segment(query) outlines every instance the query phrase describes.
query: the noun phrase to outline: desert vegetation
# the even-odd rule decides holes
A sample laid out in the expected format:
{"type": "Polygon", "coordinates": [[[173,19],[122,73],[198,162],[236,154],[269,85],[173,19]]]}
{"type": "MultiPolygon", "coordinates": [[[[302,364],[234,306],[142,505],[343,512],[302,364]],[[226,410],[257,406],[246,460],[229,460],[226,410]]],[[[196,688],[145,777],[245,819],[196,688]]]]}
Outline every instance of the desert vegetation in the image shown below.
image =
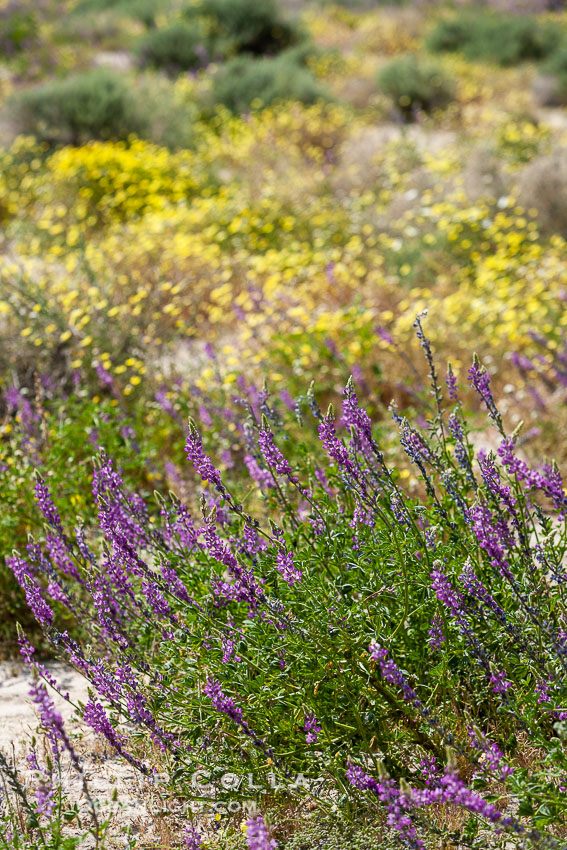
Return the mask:
{"type": "Polygon", "coordinates": [[[567,368],[567,12],[560,3],[259,2],[255,0],[11,0],[0,4],[0,501],[0,633],[4,678],[28,676],[36,728],[0,741],[0,849],[223,848],[230,850],[521,848],[567,848],[567,611],[565,607],[567,368]],[[82,687],[67,693],[67,676],[82,687]]]}

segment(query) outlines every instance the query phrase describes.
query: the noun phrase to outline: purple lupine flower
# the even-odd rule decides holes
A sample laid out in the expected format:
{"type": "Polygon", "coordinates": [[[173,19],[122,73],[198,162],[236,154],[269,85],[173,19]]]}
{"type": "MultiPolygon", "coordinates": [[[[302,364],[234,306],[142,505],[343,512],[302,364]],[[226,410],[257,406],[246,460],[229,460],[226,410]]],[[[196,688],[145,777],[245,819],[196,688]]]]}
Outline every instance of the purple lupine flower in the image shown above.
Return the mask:
{"type": "Polygon", "coordinates": [[[276,568],[282,575],[284,579],[291,587],[296,581],[300,581],[302,577],[302,571],[295,567],[293,561],[293,553],[279,551],[276,557],[276,568]]]}
{"type": "Polygon", "coordinates": [[[43,478],[36,471],[35,483],[34,487],[36,500],[43,515],[48,524],[58,531],[62,533],[62,525],[59,513],[53,502],[50,492],[43,478]]]}
{"type": "Polygon", "coordinates": [[[449,363],[445,380],[448,391],[449,397],[451,400],[456,401],[458,400],[458,390],[456,377],[452,369],[451,363],[449,363]]]}
{"type": "Polygon", "coordinates": [[[50,776],[42,776],[39,780],[35,792],[38,816],[44,816],[50,819],[52,815],[55,805],[55,790],[50,776]]]}
{"type": "Polygon", "coordinates": [[[400,442],[402,447],[412,463],[416,463],[419,467],[426,460],[431,462],[432,458],[431,451],[424,439],[409,423],[404,417],[400,417],[398,421],[400,428],[400,442]]]}
{"type": "Polygon", "coordinates": [[[143,764],[126,750],[124,746],[125,740],[124,736],[116,732],[109,720],[103,707],[100,703],[89,700],[85,706],[83,716],[86,723],[97,733],[103,735],[112,747],[131,764],[143,773],[147,774],[149,770],[143,764]]]}
{"type": "Polygon", "coordinates": [[[246,553],[252,558],[253,558],[260,552],[265,550],[268,546],[267,542],[259,533],[257,529],[247,524],[243,528],[241,537],[233,540],[239,547],[239,551],[246,553]]]}
{"type": "Polygon", "coordinates": [[[408,813],[411,803],[407,796],[397,787],[395,781],[388,777],[377,780],[367,775],[359,766],[349,763],[346,772],[346,778],[353,786],[362,790],[371,790],[386,808],[388,826],[397,831],[400,839],[409,847],[415,850],[425,850],[425,845],[422,840],[417,838],[416,830],[411,817],[408,813]]]}
{"type": "Polygon", "coordinates": [[[24,592],[26,600],[36,619],[42,627],[47,628],[51,627],[54,622],[54,613],[43,597],[41,589],[34,578],[30,566],[19,555],[15,555],[6,559],[6,563],[12,571],[18,583],[24,592]]]}
{"type": "Polygon", "coordinates": [[[416,692],[411,687],[400,669],[393,660],[389,657],[386,649],[382,647],[373,639],[369,646],[369,652],[371,657],[378,662],[382,677],[391,684],[401,689],[406,699],[421,710],[422,704],[416,692]]]}
{"type": "Polygon", "coordinates": [[[295,402],[293,398],[289,392],[285,388],[280,391],[280,398],[283,403],[289,411],[294,412],[295,408],[295,402]]]}
{"type": "Polygon", "coordinates": [[[469,735],[471,746],[475,749],[481,750],[482,754],[480,758],[481,768],[481,772],[488,771],[495,776],[502,782],[514,773],[514,769],[505,763],[504,759],[504,755],[498,746],[473,728],[469,727],[467,730],[469,735]]]}
{"type": "Polygon", "coordinates": [[[99,363],[96,364],[95,370],[99,379],[104,386],[112,387],[113,383],[113,379],[111,374],[99,363]]]}
{"type": "Polygon", "coordinates": [[[376,521],[376,514],[373,508],[357,503],[354,509],[352,518],[349,522],[349,526],[352,528],[356,528],[358,526],[364,525],[370,528],[374,528],[376,521]]]}
{"type": "Polygon", "coordinates": [[[477,540],[479,544],[489,557],[492,566],[499,569],[502,576],[510,576],[509,563],[506,558],[506,550],[514,547],[514,538],[503,516],[495,516],[486,504],[478,503],[468,510],[468,517],[477,540]]]}
{"type": "Polygon", "coordinates": [[[258,446],[267,464],[275,469],[276,473],[280,475],[286,475],[294,484],[298,481],[293,475],[292,467],[275,444],[274,436],[268,425],[267,419],[263,418],[263,423],[258,432],[258,446]]]}
{"type": "Polygon", "coordinates": [[[203,692],[211,701],[214,708],[219,712],[225,715],[235,723],[245,735],[251,739],[256,747],[260,749],[265,755],[271,758],[274,763],[281,764],[274,752],[254,731],[243,717],[243,713],[241,708],[237,706],[233,699],[224,695],[220,683],[214,679],[207,679],[203,692]]]}
{"type": "Polygon", "coordinates": [[[516,479],[524,484],[528,490],[540,490],[552,500],[554,507],[559,513],[558,520],[562,522],[567,512],[567,498],[564,491],[564,484],[561,474],[556,466],[547,464],[543,466],[541,471],[535,471],[529,468],[525,461],[517,457],[514,451],[515,447],[515,442],[513,438],[504,438],[497,451],[508,472],[515,475],[516,479]]]}
{"type": "Polygon", "coordinates": [[[429,806],[441,803],[452,803],[461,806],[471,812],[482,816],[492,823],[500,823],[513,828],[516,832],[523,833],[523,827],[512,818],[504,818],[503,814],[491,803],[484,800],[477,794],[467,787],[457,774],[451,770],[447,770],[436,787],[417,789],[411,789],[407,805],[419,807],[429,806]]]}
{"type": "Polygon", "coordinates": [[[451,413],[448,418],[448,428],[451,435],[455,441],[455,456],[459,465],[465,472],[470,482],[474,484],[474,474],[472,469],[468,451],[465,442],[465,434],[461,422],[456,414],[451,413]]]}
{"type": "Polygon", "coordinates": [[[56,755],[60,752],[60,746],[67,751],[75,765],[79,766],[79,760],[69,740],[64,728],[63,720],[60,714],[56,709],[52,699],[51,699],[43,682],[39,681],[32,685],[29,692],[33,702],[36,706],[41,724],[51,745],[52,752],[56,755]]]}
{"type": "Polygon", "coordinates": [[[468,372],[468,378],[470,383],[483,400],[487,408],[489,415],[501,430],[501,416],[495,403],[490,384],[490,375],[480,363],[477,356],[475,355],[473,363],[468,372]]]}
{"type": "Polygon", "coordinates": [[[429,639],[429,643],[433,648],[437,649],[441,648],[442,644],[445,642],[446,638],[443,632],[443,622],[441,618],[438,614],[435,614],[431,621],[428,631],[429,639]]]}
{"type": "Polygon", "coordinates": [[[217,534],[214,525],[209,523],[202,529],[205,544],[210,554],[220,563],[227,567],[230,574],[234,581],[230,584],[214,577],[213,582],[213,590],[220,595],[224,595],[228,598],[247,602],[251,613],[256,611],[263,596],[261,588],[257,582],[252,570],[247,570],[239,564],[236,558],[227,545],[217,534]]]}
{"type": "Polygon", "coordinates": [[[203,690],[204,694],[211,700],[213,706],[218,712],[223,713],[240,726],[243,722],[243,713],[241,708],[237,706],[233,699],[225,696],[218,680],[212,679],[208,679],[203,690]]]}
{"type": "Polygon", "coordinates": [[[495,464],[495,459],[492,453],[487,454],[484,450],[480,449],[477,456],[480,470],[485,484],[489,491],[507,507],[509,511],[513,513],[517,503],[509,485],[502,485],[501,480],[500,473],[495,464]]]}
{"type": "Polygon", "coordinates": [[[236,649],[242,638],[243,634],[242,629],[236,628],[232,620],[229,618],[226,629],[226,633],[221,638],[221,645],[223,652],[222,662],[227,663],[231,660],[238,663],[242,660],[240,656],[236,654],[236,649]]]}
{"type": "Polygon", "coordinates": [[[209,412],[203,405],[199,405],[198,410],[198,414],[199,420],[204,426],[209,427],[213,424],[212,418],[209,412]]]}
{"type": "Polygon", "coordinates": [[[184,847],[188,850],[202,850],[203,846],[202,839],[198,831],[193,825],[188,825],[185,830],[184,841],[184,847]]]}
{"type": "Polygon", "coordinates": [[[541,681],[537,684],[535,689],[538,695],[538,699],[537,700],[538,704],[550,701],[549,690],[551,686],[552,680],[549,676],[547,679],[541,681]]]}
{"type": "Polygon", "coordinates": [[[342,409],[342,420],[347,427],[354,429],[356,440],[363,448],[371,448],[374,444],[372,436],[372,423],[365,409],[360,407],[352,378],[349,378],[344,390],[342,409]]]}
{"type": "Polygon", "coordinates": [[[453,588],[448,578],[444,572],[440,561],[436,561],[432,563],[435,568],[430,575],[432,582],[432,587],[437,598],[447,606],[453,615],[458,614],[462,607],[463,602],[463,598],[461,593],[453,588]]]}
{"type": "Polygon", "coordinates": [[[178,413],[175,409],[172,402],[167,396],[167,388],[160,388],[155,394],[154,398],[164,412],[165,412],[173,419],[180,422],[180,417],[178,413]]]}
{"type": "Polygon", "coordinates": [[[315,714],[312,712],[304,717],[303,731],[306,732],[306,744],[317,743],[318,736],[322,728],[317,721],[315,714]]]}
{"type": "Polygon", "coordinates": [[[527,357],[523,354],[519,352],[512,352],[511,356],[511,360],[514,365],[522,372],[526,372],[535,369],[534,363],[527,357]]]}
{"type": "Polygon", "coordinates": [[[248,453],[244,457],[244,462],[251,478],[262,488],[267,488],[275,486],[270,470],[261,468],[254,456],[248,453]]]}
{"type": "Polygon", "coordinates": [[[425,756],[420,759],[419,766],[421,776],[427,787],[431,787],[437,784],[439,779],[440,769],[438,764],[434,756],[425,756]]]}
{"type": "Polygon", "coordinates": [[[224,488],[219,471],[215,468],[209,457],[204,454],[200,435],[192,420],[189,421],[189,429],[185,449],[186,455],[197,471],[202,479],[214,484],[218,491],[224,492],[224,488]]]}
{"type": "Polygon", "coordinates": [[[246,828],[246,840],[249,850],[273,850],[278,846],[276,841],[270,838],[268,829],[261,815],[259,815],[255,818],[252,818],[247,821],[246,828]]]}
{"type": "Polygon", "coordinates": [[[506,613],[498,604],[494,598],[477,577],[470,561],[467,561],[464,566],[459,578],[465,590],[477,600],[484,603],[497,617],[502,622],[506,621],[506,613]]]}
{"type": "Polygon", "coordinates": [[[4,398],[5,402],[9,408],[17,409],[21,396],[20,392],[15,386],[11,386],[6,388],[4,392],[4,398]]]}
{"type": "Polygon", "coordinates": [[[318,428],[319,438],[331,458],[336,462],[340,469],[348,474],[357,476],[357,469],[351,458],[348,450],[343,443],[337,436],[334,421],[334,414],[331,406],[326,415],[320,422],[318,428]]]}
{"type": "Polygon", "coordinates": [[[78,570],[71,558],[67,546],[62,538],[51,534],[46,534],[45,545],[54,566],[67,577],[71,578],[82,584],[82,579],[78,570]]]}
{"type": "Polygon", "coordinates": [[[309,516],[308,520],[312,527],[314,534],[318,536],[323,536],[326,532],[326,526],[324,521],[321,517],[315,516],[309,516]]]}
{"type": "Polygon", "coordinates": [[[506,677],[505,671],[494,671],[490,677],[490,683],[494,692],[498,694],[506,694],[507,690],[512,687],[512,683],[507,680],[506,677]]]}
{"type": "Polygon", "coordinates": [[[389,344],[394,345],[394,340],[391,334],[387,330],[387,329],[381,326],[377,326],[374,330],[379,337],[385,342],[389,344]]]}
{"type": "Polygon", "coordinates": [[[191,549],[197,541],[197,535],[191,515],[187,507],[177,500],[174,500],[173,508],[168,510],[162,509],[162,516],[165,520],[165,534],[172,548],[184,548],[191,549]]]}

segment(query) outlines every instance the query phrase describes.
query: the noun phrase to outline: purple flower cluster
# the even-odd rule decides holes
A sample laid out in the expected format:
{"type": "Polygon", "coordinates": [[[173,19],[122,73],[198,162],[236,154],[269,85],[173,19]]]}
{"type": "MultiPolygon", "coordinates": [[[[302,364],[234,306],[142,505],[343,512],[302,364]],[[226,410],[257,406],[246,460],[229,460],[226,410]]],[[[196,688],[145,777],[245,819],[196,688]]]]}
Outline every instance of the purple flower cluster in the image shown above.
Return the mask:
{"type": "Polygon", "coordinates": [[[233,699],[225,696],[218,680],[208,679],[203,690],[204,694],[210,699],[214,708],[219,712],[225,715],[231,719],[238,725],[243,725],[243,713],[241,708],[237,706],[233,699]]]}
{"type": "Polygon", "coordinates": [[[296,483],[297,479],[293,474],[293,470],[291,466],[275,443],[274,436],[266,421],[258,432],[258,446],[266,463],[279,475],[286,475],[292,483],[296,483]]]}
{"type": "Polygon", "coordinates": [[[496,777],[503,782],[514,773],[513,768],[505,763],[504,759],[504,755],[496,743],[489,740],[472,728],[468,729],[471,746],[475,749],[480,750],[482,753],[480,760],[481,766],[481,772],[488,772],[496,777]]]}
{"type": "Polygon", "coordinates": [[[419,708],[421,707],[421,702],[415,691],[411,688],[401,670],[389,656],[387,650],[381,646],[373,639],[369,646],[369,652],[371,657],[378,662],[382,676],[386,681],[402,690],[406,699],[419,708]]]}
{"type": "Polygon", "coordinates": [[[471,385],[481,397],[487,408],[489,415],[501,430],[501,416],[495,403],[490,384],[490,376],[484,367],[482,367],[477,357],[475,356],[473,364],[469,370],[468,374],[468,378],[471,385]]]}
{"type": "Polygon", "coordinates": [[[411,788],[406,783],[404,788],[398,787],[393,779],[385,776],[377,780],[369,776],[360,767],[350,763],[346,773],[348,781],[356,788],[372,791],[386,808],[388,826],[397,831],[400,838],[407,846],[416,850],[424,850],[425,844],[418,838],[412,818],[412,811],[431,806],[449,803],[460,806],[470,812],[483,817],[491,823],[520,834],[524,833],[524,828],[512,816],[507,817],[492,804],[488,802],[469,788],[453,769],[449,768],[440,776],[434,764],[428,763],[422,769],[426,782],[426,788],[411,788]]]}
{"type": "Polygon", "coordinates": [[[359,766],[349,763],[346,773],[347,780],[356,788],[372,791],[386,808],[387,816],[387,825],[398,833],[399,838],[409,847],[413,850],[425,850],[425,843],[417,837],[417,832],[410,814],[408,813],[412,802],[396,785],[395,781],[385,776],[379,780],[376,780],[365,773],[359,766]]]}
{"type": "Polygon", "coordinates": [[[457,615],[461,610],[463,603],[463,597],[461,593],[453,588],[448,578],[444,572],[440,561],[436,561],[432,564],[435,568],[430,575],[432,582],[432,587],[437,598],[447,606],[453,615],[457,615]]]}
{"type": "Polygon", "coordinates": [[[332,414],[328,413],[320,422],[318,428],[320,440],[330,456],[337,464],[341,470],[349,475],[355,473],[355,466],[350,457],[348,450],[337,436],[334,421],[332,414]]]}
{"type": "Polygon", "coordinates": [[[286,552],[278,551],[276,558],[276,569],[280,572],[284,579],[291,588],[296,581],[300,581],[302,577],[302,572],[298,567],[294,566],[293,556],[293,552],[286,552]]]}
{"type": "Polygon", "coordinates": [[[62,532],[62,525],[59,513],[53,502],[50,492],[43,478],[36,472],[35,487],[35,495],[37,503],[47,523],[59,532],[62,532]]]}
{"type": "Polygon", "coordinates": [[[494,671],[490,677],[490,683],[494,692],[498,694],[506,694],[509,688],[512,687],[512,683],[507,680],[506,677],[505,671],[494,671]]]}
{"type": "Polygon", "coordinates": [[[252,454],[248,453],[244,457],[244,462],[251,478],[259,485],[261,489],[273,488],[275,484],[273,480],[272,475],[269,470],[260,466],[256,458],[252,454]]]}
{"type": "Polygon", "coordinates": [[[515,442],[513,438],[504,438],[498,449],[498,454],[509,473],[514,475],[517,481],[523,483],[527,490],[542,492],[551,499],[555,509],[559,512],[558,521],[562,522],[567,514],[567,497],[564,490],[564,483],[561,475],[556,466],[547,464],[539,471],[530,469],[529,465],[515,454],[515,442]]]}
{"type": "Polygon", "coordinates": [[[458,401],[458,389],[456,377],[453,371],[450,363],[449,362],[446,376],[445,381],[450,399],[454,401],[458,401]]]}
{"type": "Polygon", "coordinates": [[[274,850],[278,846],[276,841],[270,838],[270,834],[262,816],[258,815],[256,818],[252,818],[247,821],[246,828],[246,840],[249,850],[274,850]]]}
{"type": "Polygon", "coordinates": [[[54,615],[52,610],[43,597],[41,589],[33,576],[30,566],[18,554],[6,559],[7,564],[13,572],[18,583],[23,590],[28,604],[39,624],[44,628],[48,628],[52,626],[54,621],[54,615]]]}
{"type": "Polygon", "coordinates": [[[360,407],[352,378],[350,378],[345,387],[342,408],[342,418],[345,425],[352,430],[356,442],[363,448],[371,448],[374,444],[372,436],[372,425],[371,420],[366,411],[360,407]]]}
{"type": "Polygon", "coordinates": [[[184,847],[188,850],[202,850],[203,846],[202,839],[199,833],[195,827],[191,825],[186,827],[184,837],[184,847]]]}
{"type": "Polygon", "coordinates": [[[471,562],[467,561],[458,579],[462,584],[464,589],[475,599],[483,604],[496,615],[497,619],[502,622],[506,622],[506,615],[504,611],[498,604],[494,598],[477,577],[474,571],[471,562]]]}
{"type": "Polygon", "coordinates": [[[116,731],[110,721],[102,705],[95,701],[89,700],[85,706],[83,716],[86,723],[98,734],[103,735],[112,747],[131,764],[143,773],[148,773],[147,768],[137,759],[125,749],[125,737],[116,731]]]}
{"type": "Polygon", "coordinates": [[[506,557],[506,552],[513,547],[515,543],[513,534],[503,516],[494,514],[487,504],[478,503],[470,508],[468,516],[472,529],[479,544],[489,557],[491,565],[500,572],[502,576],[510,577],[510,565],[506,557]]]}
{"type": "Polygon", "coordinates": [[[310,714],[306,715],[304,720],[303,731],[306,732],[306,744],[317,743],[318,736],[322,728],[318,723],[315,715],[312,711],[310,714]]]}
{"type": "Polygon", "coordinates": [[[213,484],[219,492],[223,493],[225,492],[220,473],[215,467],[209,457],[205,455],[202,445],[202,441],[198,431],[192,421],[190,421],[185,448],[185,452],[189,460],[193,465],[200,476],[202,480],[208,481],[213,484]]]}
{"type": "Polygon", "coordinates": [[[441,618],[438,614],[435,614],[428,630],[429,642],[432,647],[436,649],[440,649],[442,645],[446,640],[443,630],[443,622],[441,618]]]}

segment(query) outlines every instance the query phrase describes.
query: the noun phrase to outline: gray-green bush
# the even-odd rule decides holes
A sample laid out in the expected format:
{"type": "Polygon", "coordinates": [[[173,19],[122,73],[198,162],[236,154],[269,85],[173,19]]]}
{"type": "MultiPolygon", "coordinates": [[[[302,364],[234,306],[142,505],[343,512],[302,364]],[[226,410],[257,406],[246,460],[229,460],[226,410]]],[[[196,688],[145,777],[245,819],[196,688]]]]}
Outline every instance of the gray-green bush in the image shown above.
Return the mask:
{"type": "Polygon", "coordinates": [[[461,14],[449,19],[439,21],[430,34],[427,41],[428,48],[435,52],[462,52],[469,60],[486,61],[505,66],[515,65],[525,61],[540,61],[551,55],[560,45],[564,38],[562,30],[553,22],[539,21],[534,17],[523,15],[502,15],[476,12],[473,16],[469,13],[461,14]]]}
{"type": "Polygon", "coordinates": [[[138,56],[144,65],[166,70],[172,74],[197,68],[205,64],[209,57],[210,49],[209,40],[205,37],[202,29],[197,22],[176,21],[167,27],[150,31],[139,43],[137,47],[138,56]]]}
{"type": "Polygon", "coordinates": [[[128,85],[122,76],[105,69],[97,69],[72,75],[62,80],[48,83],[24,92],[14,103],[20,129],[51,144],[62,143],[80,144],[90,139],[125,138],[132,133],[143,135],[146,121],[128,85]]]}
{"type": "Polygon", "coordinates": [[[277,53],[297,43],[302,38],[298,26],[282,17],[274,0],[204,0],[199,6],[190,7],[186,14],[190,17],[197,15],[205,17],[208,21],[211,37],[225,55],[245,52],[260,55],[277,53]]]}
{"type": "Polygon", "coordinates": [[[212,95],[215,103],[222,104],[235,113],[244,112],[256,101],[260,101],[265,107],[277,100],[293,100],[305,103],[313,103],[320,99],[329,99],[328,92],[314,77],[308,69],[297,62],[295,55],[289,56],[284,54],[276,58],[255,58],[244,56],[234,58],[219,69],[214,79],[212,95]]]}
{"type": "Polygon", "coordinates": [[[420,111],[429,112],[447,106],[454,96],[454,83],[439,65],[428,60],[422,59],[412,54],[395,58],[379,72],[377,83],[382,92],[391,98],[396,108],[405,120],[410,120],[420,111]]]}
{"type": "Polygon", "coordinates": [[[160,12],[165,11],[171,6],[170,0],[80,0],[74,10],[80,14],[112,11],[118,14],[136,19],[142,22],[146,27],[153,27],[156,21],[156,17],[160,12]]]}

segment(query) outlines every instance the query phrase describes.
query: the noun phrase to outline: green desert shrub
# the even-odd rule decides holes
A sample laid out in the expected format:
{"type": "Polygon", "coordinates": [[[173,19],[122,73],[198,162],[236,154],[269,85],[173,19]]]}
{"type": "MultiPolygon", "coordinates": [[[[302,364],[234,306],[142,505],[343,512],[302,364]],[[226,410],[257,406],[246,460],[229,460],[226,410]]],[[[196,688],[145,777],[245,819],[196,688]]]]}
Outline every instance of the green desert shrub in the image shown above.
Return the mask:
{"type": "Polygon", "coordinates": [[[556,24],[546,21],[539,21],[532,16],[520,15],[515,16],[491,14],[466,14],[456,16],[439,22],[430,34],[427,42],[429,49],[435,52],[462,52],[469,60],[486,61],[505,66],[510,66],[526,61],[540,61],[551,55],[559,46],[564,36],[556,24]]]}
{"type": "Polygon", "coordinates": [[[313,103],[320,99],[328,99],[328,94],[324,88],[314,77],[308,69],[300,64],[294,55],[288,57],[285,53],[276,58],[254,58],[246,56],[235,57],[220,68],[214,78],[212,94],[215,103],[223,105],[234,113],[245,112],[257,101],[266,106],[278,100],[291,100],[307,103],[313,103]]]}
{"type": "Polygon", "coordinates": [[[546,73],[555,76],[563,90],[567,91],[567,43],[560,46],[547,60],[542,69],[546,73]]]}
{"type": "Polygon", "coordinates": [[[80,144],[90,139],[126,138],[130,134],[144,134],[147,122],[131,90],[123,77],[106,69],[98,69],[72,75],[65,79],[44,84],[23,93],[13,102],[20,130],[51,144],[58,143],[80,144]]]}
{"type": "Polygon", "coordinates": [[[173,83],[161,74],[148,73],[140,75],[136,80],[133,92],[138,111],[144,116],[144,121],[138,132],[139,136],[171,149],[190,147],[194,138],[193,127],[198,114],[199,107],[196,102],[187,98],[180,99],[176,94],[173,83]]]}
{"type": "Polygon", "coordinates": [[[159,13],[167,11],[171,4],[170,0],[80,0],[74,9],[78,14],[105,12],[111,11],[119,15],[139,20],[147,27],[153,27],[156,21],[156,17],[159,13]]]}
{"type": "Polygon", "coordinates": [[[191,7],[187,11],[188,16],[200,15],[208,20],[211,38],[215,41],[224,54],[248,52],[256,55],[275,54],[297,43],[301,38],[301,32],[295,24],[284,19],[280,13],[274,0],[204,0],[199,6],[191,7]]]}
{"type": "Polygon", "coordinates": [[[173,73],[194,69],[203,65],[207,60],[209,53],[207,46],[207,40],[204,36],[201,27],[195,22],[178,21],[165,28],[152,30],[139,42],[137,50],[140,59],[144,65],[166,70],[173,73]]]}
{"type": "Polygon", "coordinates": [[[463,50],[469,41],[471,25],[474,26],[473,19],[461,15],[450,18],[440,20],[432,30],[427,40],[427,47],[434,52],[455,52],[463,50]]]}
{"type": "Polygon", "coordinates": [[[196,108],[179,100],[172,85],[166,78],[151,74],[142,75],[130,83],[121,75],[106,69],[99,69],[78,74],[29,90],[12,102],[12,108],[20,132],[36,136],[41,141],[51,145],[64,144],[81,144],[91,140],[125,139],[132,134],[170,148],[185,147],[190,143],[196,108]]]}
{"type": "Polygon", "coordinates": [[[29,47],[35,40],[38,34],[38,22],[34,12],[20,2],[11,2],[0,13],[0,50],[5,54],[12,54],[17,53],[29,47]]]}
{"type": "Polygon", "coordinates": [[[440,66],[427,60],[423,60],[414,55],[409,54],[395,59],[383,68],[378,75],[378,85],[382,92],[391,98],[397,108],[406,120],[410,120],[418,110],[428,112],[447,106],[454,96],[454,84],[440,66]]]}

